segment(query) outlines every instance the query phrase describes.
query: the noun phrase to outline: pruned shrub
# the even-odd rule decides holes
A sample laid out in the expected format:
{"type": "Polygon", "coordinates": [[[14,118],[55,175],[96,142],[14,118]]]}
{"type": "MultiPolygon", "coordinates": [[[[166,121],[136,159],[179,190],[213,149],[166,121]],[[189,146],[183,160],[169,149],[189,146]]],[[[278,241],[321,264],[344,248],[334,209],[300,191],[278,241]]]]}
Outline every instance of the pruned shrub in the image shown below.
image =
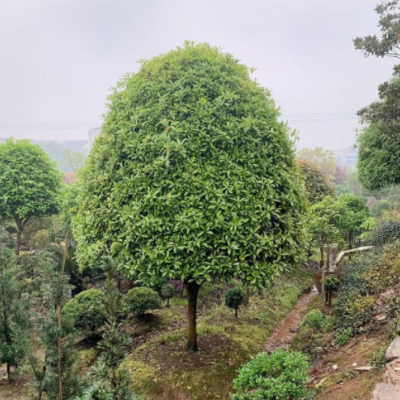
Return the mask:
{"type": "Polygon", "coordinates": [[[331,275],[330,275],[326,277],[325,282],[325,289],[328,291],[334,292],[338,291],[341,283],[340,279],[338,277],[331,275]]]}
{"type": "Polygon", "coordinates": [[[164,284],[161,288],[161,296],[165,299],[167,300],[167,307],[169,307],[169,302],[171,297],[172,298],[175,294],[175,287],[168,283],[169,284],[164,284]]]}
{"type": "Polygon", "coordinates": [[[313,328],[316,330],[321,331],[325,331],[331,324],[331,322],[332,318],[329,318],[324,315],[321,311],[317,310],[312,310],[306,314],[301,324],[302,328],[313,328]]]}
{"type": "Polygon", "coordinates": [[[396,241],[400,239],[400,222],[387,222],[378,228],[373,232],[371,241],[372,245],[378,246],[382,246],[388,243],[396,241]]]}
{"type": "Polygon", "coordinates": [[[266,352],[260,353],[256,356],[239,370],[239,376],[234,381],[234,389],[238,392],[230,396],[232,400],[256,400],[260,399],[271,400],[297,400],[304,399],[308,393],[307,384],[309,380],[307,373],[309,364],[306,356],[300,352],[294,351],[288,351],[278,348],[273,354],[269,355],[266,352]]]}
{"type": "Polygon", "coordinates": [[[235,317],[237,320],[238,316],[238,310],[241,305],[245,305],[246,303],[246,295],[242,289],[238,288],[233,288],[228,290],[225,296],[225,305],[230,308],[235,310],[235,317]]]}
{"type": "Polygon", "coordinates": [[[88,331],[92,333],[104,324],[106,319],[106,310],[103,291],[98,289],[90,289],[81,292],[67,303],[66,304],[62,311],[73,319],[75,327],[79,329],[88,331]]]}
{"type": "Polygon", "coordinates": [[[162,308],[162,302],[160,296],[152,289],[144,287],[137,287],[130,290],[127,294],[125,298],[127,309],[127,311],[141,315],[145,314],[150,311],[162,308]]]}

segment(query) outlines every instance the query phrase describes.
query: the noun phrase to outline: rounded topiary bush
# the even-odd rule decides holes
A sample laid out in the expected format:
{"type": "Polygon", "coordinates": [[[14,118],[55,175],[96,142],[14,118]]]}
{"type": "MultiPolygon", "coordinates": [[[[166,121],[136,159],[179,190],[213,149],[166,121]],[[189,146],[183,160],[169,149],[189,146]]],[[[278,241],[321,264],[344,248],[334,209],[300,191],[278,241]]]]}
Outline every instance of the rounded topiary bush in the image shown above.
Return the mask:
{"type": "Polygon", "coordinates": [[[305,355],[300,352],[294,351],[288,351],[278,348],[273,354],[269,355],[265,352],[260,353],[240,369],[238,378],[234,379],[234,389],[238,392],[231,396],[231,400],[256,400],[260,399],[269,400],[297,400],[304,399],[309,392],[307,388],[308,378],[307,372],[309,364],[305,355]]]}
{"type": "Polygon", "coordinates": [[[229,290],[228,290],[225,296],[225,305],[230,308],[235,310],[235,316],[237,319],[238,315],[238,310],[241,305],[245,305],[246,303],[246,295],[242,289],[238,288],[233,288],[229,290]]]}
{"type": "Polygon", "coordinates": [[[144,287],[137,287],[130,290],[127,294],[125,299],[127,307],[127,311],[141,315],[145,314],[146,312],[162,308],[162,302],[160,296],[152,289],[144,287]]]}
{"type": "Polygon", "coordinates": [[[75,327],[79,329],[86,330],[93,332],[104,324],[106,320],[106,310],[103,291],[98,289],[89,289],[80,293],[68,302],[63,308],[63,312],[72,318],[73,318],[75,327]]]}

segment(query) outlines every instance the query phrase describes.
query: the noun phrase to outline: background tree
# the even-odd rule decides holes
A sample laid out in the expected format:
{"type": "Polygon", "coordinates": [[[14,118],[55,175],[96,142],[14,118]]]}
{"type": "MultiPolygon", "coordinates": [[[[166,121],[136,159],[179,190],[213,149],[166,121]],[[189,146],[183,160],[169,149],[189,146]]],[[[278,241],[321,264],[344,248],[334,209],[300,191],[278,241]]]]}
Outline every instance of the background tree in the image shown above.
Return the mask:
{"type": "Polygon", "coordinates": [[[143,281],[151,281],[161,276],[184,281],[188,297],[188,351],[197,351],[196,321],[197,295],[202,284],[215,278],[224,279],[238,277],[252,285],[273,280],[289,263],[294,264],[303,254],[304,233],[302,221],[305,209],[305,201],[295,163],[293,143],[287,125],[278,121],[279,111],[267,91],[250,78],[249,69],[232,56],[206,44],[186,43],[184,47],[144,62],[138,72],[123,79],[109,98],[109,109],[101,134],[97,139],[83,170],[78,214],[75,220],[75,232],[79,247],[77,257],[82,266],[92,265],[105,254],[111,254],[126,274],[133,274],[143,281]]]}
{"type": "Polygon", "coordinates": [[[378,200],[372,205],[371,210],[372,215],[377,218],[380,224],[382,221],[383,216],[391,210],[391,205],[389,201],[385,200],[378,200]]]}
{"type": "Polygon", "coordinates": [[[359,158],[358,163],[359,177],[363,186],[370,190],[378,190],[386,186],[395,185],[400,184],[400,169],[399,167],[400,151],[400,83],[399,68],[395,66],[395,77],[391,82],[386,82],[379,87],[379,96],[380,100],[361,110],[358,113],[362,121],[367,122],[367,126],[358,137],[359,158]]]}
{"type": "Polygon", "coordinates": [[[84,154],[80,152],[74,151],[70,149],[65,149],[65,153],[62,159],[63,163],[67,165],[68,169],[72,171],[72,172],[76,172],[80,170],[83,166],[85,162],[87,156],[84,154]]]}
{"type": "Polygon", "coordinates": [[[334,155],[331,151],[326,150],[321,147],[315,147],[314,149],[306,148],[301,149],[297,153],[297,158],[309,161],[318,166],[320,170],[327,179],[331,181],[335,180],[336,168],[336,159],[334,155]]]}
{"type": "Polygon", "coordinates": [[[399,0],[383,0],[375,9],[375,10],[379,16],[379,21],[378,25],[381,31],[381,38],[379,38],[375,35],[369,35],[365,37],[358,37],[353,40],[356,50],[362,50],[365,56],[374,55],[378,57],[388,56],[389,57],[400,58],[400,9],[399,0]]]}
{"type": "Polygon", "coordinates": [[[347,175],[346,167],[338,164],[336,166],[335,178],[334,183],[337,185],[342,184],[345,182],[347,175]]]}
{"type": "Polygon", "coordinates": [[[355,196],[354,194],[346,194],[341,195],[338,199],[338,205],[340,212],[340,224],[341,228],[344,233],[347,243],[348,249],[352,249],[356,235],[361,233],[363,225],[367,219],[371,217],[370,210],[366,207],[364,198],[355,196]]]}
{"type": "Polygon", "coordinates": [[[26,353],[28,339],[27,330],[29,324],[29,320],[27,303],[21,298],[22,292],[22,288],[16,277],[15,256],[11,250],[1,246],[0,251],[0,365],[6,364],[7,376],[9,381],[11,381],[12,375],[12,369],[17,369],[20,365],[26,353]]]}
{"type": "Polygon", "coordinates": [[[164,284],[161,288],[161,296],[168,301],[166,306],[169,307],[170,303],[170,299],[175,295],[175,287],[170,284],[171,283],[166,283],[168,284],[164,284]]]}
{"type": "Polygon", "coordinates": [[[17,140],[9,139],[4,143],[0,143],[0,216],[4,218],[9,218],[14,220],[17,226],[17,242],[16,253],[19,254],[21,246],[21,235],[29,219],[35,216],[39,216],[50,215],[56,213],[58,208],[58,194],[61,184],[61,175],[57,168],[55,163],[51,162],[48,155],[37,145],[31,145],[28,140],[17,140]]]}
{"type": "Polygon", "coordinates": [[[327,196],[335,196],[335,191],[333,186],[328,180],[321,172],[318,166],[307,160],[299,159],[298,158],[297,163],[300,169],[301,174],[303,178],[306,193],[308,199],[311,204],[320,201],[327,196]]]}
{"type": "Polygon", "coordinates": [[[238,310],[241,305],[245,305],[246,303],[246,294],[242,289],[238,288],[231,288],[233,289],[229,289],[225,295],[225,305],[230,308],[235,310],[235,317],[237,320],[238,316],[238,310]]]}

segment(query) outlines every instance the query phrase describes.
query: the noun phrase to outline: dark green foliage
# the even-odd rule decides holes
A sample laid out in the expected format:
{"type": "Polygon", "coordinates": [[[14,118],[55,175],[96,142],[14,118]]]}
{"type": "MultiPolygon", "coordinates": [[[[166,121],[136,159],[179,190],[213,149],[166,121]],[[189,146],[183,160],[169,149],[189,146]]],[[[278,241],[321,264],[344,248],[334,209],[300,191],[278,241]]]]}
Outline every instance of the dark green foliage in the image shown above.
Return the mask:
{"type": "Polygon", "coordinates": [[[29,319],[27,302],[22,299],[22,288],[16,277],[15,256],[11,250],[1,246],[0,249],[0,365],[6,364],[8,379],[11,380],[11,376],[12,370],[17,370],[26,354],[28,338],[27,330],[29,323],[29,319]]]}
{"type": "Polygon", "coordinates": [[[133,394],[130,388],[131,383],[128,371],[119,367],[127,353],[128,347],[131,342],[131,338],[123,332],[122,327],[119,323],[118,319],[121,308],[121,296],[116,286],[113,268],[113,264],[111,258],[103,258],[102,265],[105,269],[107,279],[105,291],[105,304],[107,311],[107,317],[106,330],[102,340],[98,345],[101,355],[90,372],[90,386],[85,390],[84,395],[75,400],[139,400],[133,394]]]}
{"type": "Polygon", "coordinates": [[[306,357],[300,352],[286,351],[279,348],[273,354],[269,355],[266,352],[260,353],[240,369],[238,378],[234,379],[234,388],[238,393],[231,395],[231,400],[256,400],[260,399],[267,400],[300,400],[305,398],[308,393],[307,384],[309,380],[307,373],[309,365],[306,357]]]}
{"type": "Polygon", "coordinates": [[[38,338],[44,349],[44,363],[32,356],[30,363],[34,378],[34,384],[38,394],[45,392],[47,400],[58,400],[59,386],[59,377],[61,376],[63,391],[63,400],[68,400],[72,399],[80,393],[81,387],[81,383],[73,368],[76,358],[76,351],[74,347],[74,343],[76,331],[73,320],[66,313],[61,313],[61,322],[60,327],[57,320],[57,306],[63,307],[69,301],[71,293],[71,287],[69,283],[69,276],[62,273],[56,269],[56,265],[51,262],[47,262],[41,270],[41,292],[43,300],[43,304],[48,312],[42,316],[38,316],[38,324],[37,329],[39,333],[38,338]],[[58,363],[60,351],[61,353],[61,371],[58,363]]]}
{"type": "Polygon", "coordinates": [[[72,299],[64,306],[63,311],[66,315],[70,316],[74,322],[74,326],[79,329],[93,333],[105,323],[106,317],[106,309],[104,301],[104,294],[102,290],[96,289],[90,289],[80,293],[72,299]]]}
{"type": "Polygon", "coordinates": [[[397,297],[393,297],[388,304],[387,303],[386,310],[387,312],[390,317],[398,317],[400,314],[400,297],[396,296],[397,297]]]}
{"type": "Polygon", "coordinates": [[[125,298],[126,303],[128,312],[137,313],[135,314],[142,315],[146,313],[146,312],[162,308],[162,303],[161,299],[157,293],[153,290],[149,288],[143,287],[138,287],[130,290],[127,294],[125,298]]]}
{"type": "Polygon", "coordinates": [[[169,307],[169,300],[175,295],[176,291],[175,292],[175,287],[168,283],[166,284],[164,284],[161,288],[161,296],[165,299],[167,299],[167,307],[169,307]]]}
{"type": "Polygon", "coordinates": [[[381,38],[378,38],[376,35],[363,37],[364,38],[358,37],[354,40],[355,49],[362,50],[365,56],[374,55],[378,57],[382,57],[386,56],[400,58],[399,50],[400,34],[400,8],[398,0],[383,0],[375,9],[375,10],[379,16],[379,21],[378,25],[381,31],[381,38]]]}
{"type": "Polygon", "coordinates": [[[94,263],[105,253],[110,253],[127,271],[143,280],[152,280],[161,275],[183,280],[194,279],[199,283],[216,277],[228,279],[241,276],[250,283],[270,281],[290,263],[298,260],[303,253],[304,232],[302,222],[305,204],[295,162],[293,145],[288,127],[278,120],[279,113],[268,91],[251,79],[247,68],[232,56],[206,44],[187,43],[184,47],[143,62],[139,71],[124,78],[109,98],[109,110],[100,136],[95,143],[83,172],[78,214],[75,220],[75,232],[78,243],[78,260],[83,265],[94,263]]]}
{"type": "Polygon", "coordinates": [[[2,218],[13,218],[17,226],[17,253],[19,252],[21,241],[21,235],[25,226],[29,219],[35,216],[51,215],[57,212],[59,203],[58,194],[61,184],[61,176],[55,164],[51,162],[48,156],[39,146],[30,144],[28,140],[22,140],[16,141],[9,139],[4,143],[0,143],[0,214],[2,218]]]}
{"type": "Polygon", "coordinates": [[[246,293],[240,288],[232,288],[227,291],[225,295],[225,305],[230,308],[235,310],[235,316],[237,319],[238,315],[238,310],[241,305],[245,305],[246,303],[246,293]]]}
{"type": "Polygon", "coordinates": [[[376,102],[362,109],[358,113],[360,117],[369,124],[362,132],[358,139],[359,157],[358,163],[359,177],[362,184],[366,189],[373,190],[378,190],[387,186],[400,184],[400,170],[399,166],[400,152],[399,138],[400,132],[400,78],[396,69],[395,76],[390,82],[386,82],[379,86],[379,101],[376,102]]]}
{"type": "Polygon", "coordinates": [[[335,190],[332,184],[328,180],[322,173],[318,166],[307,160],[299,159],[297,162],[304,182],[306,194],[308,199],[311,204],[321,201],[325,196],[335,196],[335,190]]]}
{"type": "Polygon", "coordinates": [[[325,287],[327,291],[331,291],[334,292],[338,291],[340,287],[341,281],[335,276],[329,275],[331,276],[327,276],[325,280],[325,287]]]}
{"type": "Polygon", "coordinates": [[[377,246],[382,246],[386,244],[394,242],[400,239],[400,222],[386,222],[379,227],[375,229],[372,235],[371,244],[377,246]]]}
{"type": "Polygon", "coordinates": [[[391,210],[391,205],[389,201],[385,200],[378,200],[372,205],[371,210],[372,215],[376,217],[380,217],[386,212],[391,210]]]}

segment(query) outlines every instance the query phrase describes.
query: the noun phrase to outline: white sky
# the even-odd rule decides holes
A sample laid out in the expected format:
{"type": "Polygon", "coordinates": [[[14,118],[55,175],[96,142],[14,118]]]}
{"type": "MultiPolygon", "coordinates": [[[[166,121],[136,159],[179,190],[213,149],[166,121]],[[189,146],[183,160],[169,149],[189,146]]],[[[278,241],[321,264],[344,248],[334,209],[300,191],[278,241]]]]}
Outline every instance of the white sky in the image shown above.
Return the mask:
{"type": "Polygon", "coordinates": [[[330,149],[344,148],[353,144],[357,119],[350,115],[377,98],[377,85],[390,78],[394,61],[390,59],[364,58],[361,53],[354,50],[352,38],[377,32],[377,16],[373,10],[379,0],[80,0],[0,0],[0,137],[13,136],[19,138],[72,140],[87,138],[86,129],[99,125],[108,91],[121,76],[138,68],[137,60],[146,59],[182,44],[184,40],[205,41],[235,55],[246,64],[259,68],[255,74],[261,84],[271,89],[275,99],[292,126],[300,131],[299,148],[321,146],[330,149]],[[327,118],[327,114],[337,114],[340,119],[327,118]],[[309,118],[309,114],[323,114],[317,118],[309,118]],[[304,121],[293,115],[303,115],[304,121]]]}

